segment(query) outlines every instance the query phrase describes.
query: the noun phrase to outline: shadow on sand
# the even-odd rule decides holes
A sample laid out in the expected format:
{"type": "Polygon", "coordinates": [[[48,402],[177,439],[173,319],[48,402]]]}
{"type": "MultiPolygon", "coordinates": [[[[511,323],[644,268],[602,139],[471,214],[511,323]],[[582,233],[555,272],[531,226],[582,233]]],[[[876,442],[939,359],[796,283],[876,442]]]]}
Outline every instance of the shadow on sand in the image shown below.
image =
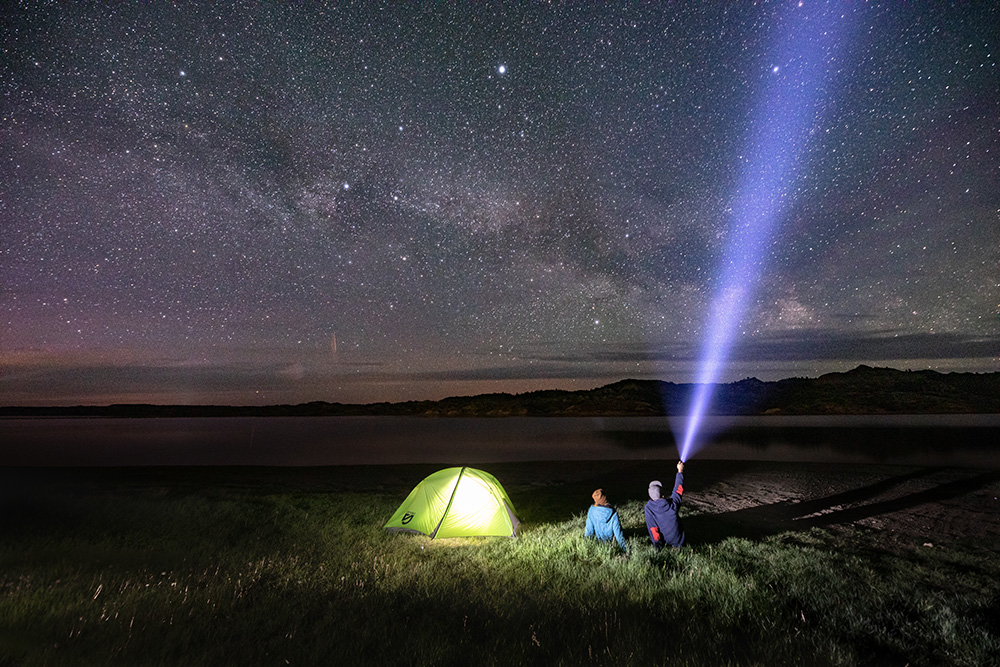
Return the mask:
{"type": "Polygon", "coordinates": [[[800,501],[792,500],[760,505],[736,511],[713,514],[699,514],[683,519],[692,544],[708,544],[720,541],[728,537],[740,537],[754,540],[790,531],[806,531],[812,528],[851,524],[864,519],[909,510],[923,504],[944,501],[966,495],[1000,481],[1000,471],[981,472],[964,479],[942,483],[924,490],[885,500],[874,500],[880,496],[909,481],[927,477],[938,471],[933,468],[922,468],[908,473],[890,477],[869,485],[821,497],[800,501]]]}

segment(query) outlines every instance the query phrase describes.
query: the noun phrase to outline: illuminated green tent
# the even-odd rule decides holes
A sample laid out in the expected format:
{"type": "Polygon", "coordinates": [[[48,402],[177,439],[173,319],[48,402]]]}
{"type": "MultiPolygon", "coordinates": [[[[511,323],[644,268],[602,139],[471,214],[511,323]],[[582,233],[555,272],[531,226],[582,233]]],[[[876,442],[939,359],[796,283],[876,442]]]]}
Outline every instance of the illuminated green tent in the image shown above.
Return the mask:
{"type": "Polygon", "coordinates": [[[422,533],[431,537],[500,536],[515,537],[519,521],[515,515],[513,505],[507,494],[495,477],[483,471],[467,467],[453,467],[436,472],[428,476],[414,488],[385,526],[390,531],[422,533]]]}

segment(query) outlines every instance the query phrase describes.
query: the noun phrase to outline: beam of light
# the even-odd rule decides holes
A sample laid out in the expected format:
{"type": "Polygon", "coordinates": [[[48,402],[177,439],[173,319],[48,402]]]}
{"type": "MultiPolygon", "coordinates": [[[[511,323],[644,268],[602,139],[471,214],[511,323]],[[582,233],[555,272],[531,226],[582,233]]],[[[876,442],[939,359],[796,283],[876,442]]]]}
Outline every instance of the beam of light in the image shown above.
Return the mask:
{"type": "Polygon", "coordinates": [[[744,168],[728,222],[730,236],[699,357],[699,368],[680,453],[682,462],[693,455],[703,444],[698,437],[703,418],[710,404],[714,386],[718,381],[761,276],[774,229],[792,195],[797,166],[809,138],[810,128],[815,126],[828,70],[832,68],[833,52],[844,22],[835,5],[819,7],[815,15],[805,15],[800,3],[785,19],[789,26],[780,42],[776,62],[762,69],[762,76],[767,78],[750,130],[744,168]]]}

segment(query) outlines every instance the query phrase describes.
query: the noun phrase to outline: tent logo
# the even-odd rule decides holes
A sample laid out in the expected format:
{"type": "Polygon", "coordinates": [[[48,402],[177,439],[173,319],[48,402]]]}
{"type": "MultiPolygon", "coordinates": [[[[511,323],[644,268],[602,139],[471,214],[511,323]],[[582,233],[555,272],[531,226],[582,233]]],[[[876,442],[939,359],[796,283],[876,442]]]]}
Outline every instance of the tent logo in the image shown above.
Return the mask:
{"type": "Polygon", "coordinates": [[[405,525],[409,523],[414,517],[414,514],[411,512],[406,512],[402,518],[401,523],[405,525]]]}

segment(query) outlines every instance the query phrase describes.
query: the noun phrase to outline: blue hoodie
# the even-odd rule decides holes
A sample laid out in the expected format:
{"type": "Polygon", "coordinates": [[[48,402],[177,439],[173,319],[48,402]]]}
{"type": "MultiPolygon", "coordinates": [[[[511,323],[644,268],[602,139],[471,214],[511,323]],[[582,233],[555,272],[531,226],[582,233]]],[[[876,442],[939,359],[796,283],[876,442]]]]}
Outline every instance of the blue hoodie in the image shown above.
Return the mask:
{"type": "Polygon", "coordinates": [[[585,532],[585,537],[595,537],[600,540],[605,541],[616,540],[622,549],[628,551],[617,511],[613,507],[606,505],[592,505],[588,511],[585,532]]]}
{"type": "Polygon", "coordinates": [[[682,523],[678,515],[683,493],[683,473],[677,473],[670,498],[660,497],[660,482],[653,482],[650,486],[650,495],[651,499],[645,506],[644,510],[647,527],[652,542],[659,549],[666,545],[677,547],[682,546],[685,540],[685,535],[682,523]]]}

